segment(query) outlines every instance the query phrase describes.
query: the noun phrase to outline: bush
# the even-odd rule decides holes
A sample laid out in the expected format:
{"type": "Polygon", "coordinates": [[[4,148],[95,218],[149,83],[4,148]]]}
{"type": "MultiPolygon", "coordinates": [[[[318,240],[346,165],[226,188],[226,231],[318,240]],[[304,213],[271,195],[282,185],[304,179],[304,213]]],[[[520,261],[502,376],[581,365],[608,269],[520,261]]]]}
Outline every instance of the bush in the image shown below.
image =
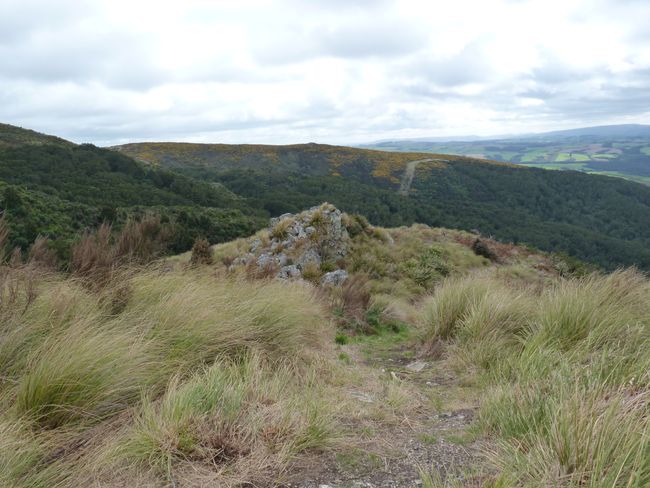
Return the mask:
{"type": "Polygon", "coordinates": [[[488,243],[483,240],[477,238],[472,245],[472,249],[476,255],[484,257],[492,261],[497,261],[498,257],[495,251],[490,247],[488,243]]]}
{"type": "Polygon", "coordinates": [[[195,266],[200,265],[213,265],[213,252],[209,242],[205,239],[197,239],[194,244],[192,248],[190,261],[191,265],[195,266]]]}

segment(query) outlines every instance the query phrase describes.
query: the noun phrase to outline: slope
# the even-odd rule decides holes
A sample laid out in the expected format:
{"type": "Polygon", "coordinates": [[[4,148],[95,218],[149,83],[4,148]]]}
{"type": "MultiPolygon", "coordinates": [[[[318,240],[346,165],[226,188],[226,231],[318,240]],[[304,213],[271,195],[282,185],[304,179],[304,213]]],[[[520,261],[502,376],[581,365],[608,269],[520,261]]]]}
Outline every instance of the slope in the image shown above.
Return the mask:
{"type": "Polygon", "coordinates": [[[617,179],[571,172],[555,172],[457,156],[390,152],[313,144],[286,146],[222,145],[143,143],[120,146],[115,149],[146,162],[206,180],[221,183],[236,194],[246,197],[250,205],[273,214],[293,212],[328,200],[345,211],[365,214],[374,224],[389,226],[407,225],[414,222],[464,229],[477,229],[498,239],[527,243],[547,251],[564,252],[611,269],[623,265],[634,265],[650,270],[650,188],[617,179]],[[415,172],[409,191],[399,191],[401,182],[413,167],[415,172]],[[435,159],[414,165],[415,161],[435,159]]]}
{"type": "Polygon", "coordinates": [[[59,243],[58,248],[62,249],[76,234],[105,220],[119,224],[134,214],[154,213],[178,226],[177,238],[173,246],[174,250],[187,249],[198,234],[206,235],[214,240],[230,239],[257,228],[256,213],[246,206],[244,202],[221,185],[201,182],[167,170],[147,167],[126,156],[87,144],[77,145],[57,138],[10,126],[2,125],[0,132],[0,199],[2,212],[9,222],[11,244],[23,248],[40,233],[59,243]],[[220,229],[231,229],[220,236],[220,229]]]}

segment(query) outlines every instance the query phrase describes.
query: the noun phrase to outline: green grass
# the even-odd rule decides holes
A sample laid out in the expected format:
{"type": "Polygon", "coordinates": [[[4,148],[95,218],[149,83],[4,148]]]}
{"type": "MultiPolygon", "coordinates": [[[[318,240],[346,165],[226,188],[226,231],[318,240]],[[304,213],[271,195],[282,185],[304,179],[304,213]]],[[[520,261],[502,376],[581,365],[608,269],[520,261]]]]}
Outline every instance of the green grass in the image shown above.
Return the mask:
{"type": "Polygon", "coordinates": [[[589,155],[573,152],[571,153],[561,152],[556,155],[555,162],[576,161],[574,162],[589,161],[590,159],[589,155]]]}
{"type": "Polygon", "coordinates": [[[524,163],[541,161],[545,161],[548,157],[548,152],[541,150],[535,150],[531,151],[527,151],[521,158],[521,162],[524,163]]]}
{"type": "Polygon", "coordinates": [[[597,154],[592,154],[591,157],[593,159],[615,159],[619,156],[617,154],[605,153],[601,153],[597,154]]]}

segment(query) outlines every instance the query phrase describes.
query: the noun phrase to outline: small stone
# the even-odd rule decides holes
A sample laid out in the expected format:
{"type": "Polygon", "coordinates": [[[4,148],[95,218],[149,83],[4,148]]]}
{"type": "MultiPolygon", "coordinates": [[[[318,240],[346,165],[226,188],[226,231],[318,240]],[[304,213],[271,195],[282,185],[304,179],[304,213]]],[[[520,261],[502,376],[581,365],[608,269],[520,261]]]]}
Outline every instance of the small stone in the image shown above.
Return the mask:
{"type": "Polygon", "coordinates": [[[269,254],[265,253],[259,256],[256,261],[257,265],[261,268],[263,268],[274,262],[274,258],[269,254]]]}
{"type": "Polygon", "coordinates": [[[254,253],[261,247],[262,243],[261,239],[254,239],[251,244],[250,247],[250,252],[253,253],[254,253]]]}
{"type": "Polygon", "coordinates": [[[422,361],[415,361],[411,363],[407,365],[406,364],[406,369],[413,372],[421,372],[427,365],[427,363],[422,361]]]}
{"type": "Polygon", "coordinates": [[[276,276],[281,279],[285,279],[300,278],[301,274],[300,270],[294,265],[288,265],[282,267],[276,276]]]}
{"type": "Polygon", "coordinates": [[[351,393],[352,397],[353,397],[363,402],[368,403],[373,403],[374,399],[369,394],[362,392],[355,391],[351,393]]]}
{"type": "Polygon", "coordinates": [[[348,273],[344,270],[339,269],[334,271],[326,273],[321,279],[321,285],[326,286],[341,286],[348,278],[348,273]]]}

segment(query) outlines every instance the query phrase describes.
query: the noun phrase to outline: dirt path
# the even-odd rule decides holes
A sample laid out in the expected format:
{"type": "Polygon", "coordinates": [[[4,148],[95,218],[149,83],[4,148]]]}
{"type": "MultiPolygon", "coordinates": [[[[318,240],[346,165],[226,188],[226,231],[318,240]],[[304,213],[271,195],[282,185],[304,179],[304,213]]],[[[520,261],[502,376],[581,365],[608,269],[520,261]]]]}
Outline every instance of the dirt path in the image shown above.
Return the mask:
{"type": "Polygon", "coordinates": [[[401,195],[407,196],[409,192],[415,173],[418,164],[426,162],[432,162],[436,161],[443,162],[448,162],[447,160],[434,158],[423,159],[409,162],[406,167],[400,183],[400,187],[398,191],[401,195]]]}
{"type": "Polygon", "coordinates": [[[477,440],[469,428],[476,411],[478,394],[435,361],[422,361],[414,359],[414,352],[399,344],[381,346],[360,344],[355,346],[345,346],[354,366],[368,368],[380,378],[387,378],[410,396],[395,411],[387,412],[391,404],[390,394],[382,399],[361,388],[348,392],[359,404],[359,410],[377,408],[366,418],[350,418],[350,444],[316,456],[296,473],[286,486],[294,488],[409,488],[423,486],[423,473],[462,481],[463,486],[478,486],[485,472],[479,452],[484,441],[477,440]]]}

